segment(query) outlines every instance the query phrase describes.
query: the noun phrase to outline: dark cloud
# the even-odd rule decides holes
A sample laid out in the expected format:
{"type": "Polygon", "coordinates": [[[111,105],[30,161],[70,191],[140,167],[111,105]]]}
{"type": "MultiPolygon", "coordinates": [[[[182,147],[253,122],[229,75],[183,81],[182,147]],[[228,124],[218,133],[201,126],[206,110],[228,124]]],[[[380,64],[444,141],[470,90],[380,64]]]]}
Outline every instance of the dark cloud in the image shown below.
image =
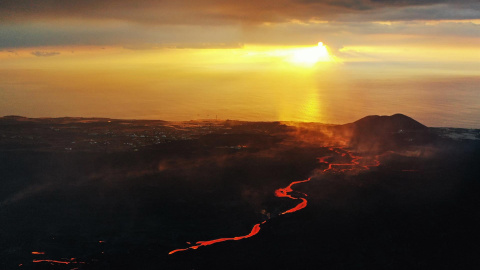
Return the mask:
{"type": "MultiPolygon", "coordinates": [[[[344,14],[359,13],[390,7],[427,6],[441,4],[479,10],[478,1],[468,0],[255,0],[239,1],[217,0],[187,0],[165,1],[143,0],[86,0],[82,1],[66,0],[3,0],[0,9],[0,21],[8,21],[29,20],[64,17],[82,19],[88,18],[95,19],[110,19],[132,21],[146,23],[179,24],[215,24],[220,22],[227,23],[253,23],[286,21],[294,19],[303,20],[314,18],[335,19],[344,14]]],[[[428,13],[417,14],[417,20],[428,13]]],[[[456,18],[463,18],[461,13],[456,18]]]]}
{"type": "MultiPolygon", "coordinates": [[[[171,48],[235,48],[244,43],[277,44],[314,44],[322,40],[331,46],[339,48],[347,44],[354,44],[352,35],[390,33],[404,33],[414,31],[416,35],[430,35],[431,29],[408,24],[391,26],[381,26],[371,22],[380,21],[454,20],[480,19],[480,2],[471,0],[295,0],[248,0],[240,1],[218,0],[186,0],[166,1],[144,0],[86,0],[82,1],[64,0],[3,0],[0,5],[0,48],[38,47],[79,45],[98,46],[119,45],[130,49],[171,48]],[[327,24],[302,24],[313,20],[330,22],[327,24]]],[[[454,35],[478,36],[478,25],[464,25],[444,28],[435,28],[436,34],[450,36],[454,31],[454,35]]]]}
{"type": "Polygon", "coordinates": [[[436,4],[438,5],[407,6],[394,8],[380,8],[374,11],[366,12],[362,14],[351,14],[342,18],[342,20],[357,21],[366,21],[369,19],[372,21],[401,21],[424,20],[457,20],[480,19],[480,4],[462,5],[436,4]]]}
{"type": "Polygon", "coordinates": [[[212,26],[146,25],[133,23],[107,22],[100,23],[75,21],[77,22],[51,22],[47,23],[27,22],[0,25],[0,48],[40,47],[55,46],[68,46],[74,44],[78,45],[99,46],[120,45],[130,49],[135,49],[176,48],[232,48],[241,46],[240,30],[232,26],[212,26]]]}
{"type": "Polygon", "coordinates": [[[372,3],[377,3],[385,5],[398,5],[402,6],[413,5],[428,5],[446,3],[471,3],[475,1],[465,0],[414,0],[371,0],[372,3]]]}
{"type": "MultiPolygon", "coordinates": [[[[56,23],[46,24],[31,23],[20,25],[0,26],[0,48],[8,49],[11,53],[15,53],[15,48],[81,45],[94,46],[105,46],[118,45],[131,50],[146,50],[168,48],[238,48],[246,44],[290,45],[312,45],[321,40],[332,49],[339,49],[344,46],[356,44],[370,45],[375,44],[426,44],[434,42],[436,44],[479,44],[478,33],[479,25],[471,22],[443,22],[438,24],[429,24],[425,22],[399,22],[388,24],[355,21],[356,18],[344,17],[345,21],[315,24],[285,23],[266,25],[244,28],[229,26],[148,26],[138,24],[125,24],[114,27],[104,24],[100,24],[95,27],[90,24],[64,24],[60,28],[56,23]],[[402,38],[382,39],[381,34],[395,35],[402,38]]],[[[403,9],[389,15],[393,16],[401,16],[409,11],[403,9]]],[[[378,16],[375,20],[382,21],[386,18],[378,16]]]]}
{"type": "Polygon", "coordinates": [[[33,55],[39,57],[46,57],[55,56],[60,54],[60,52],[50,51],[34,51],[30,53],[33,55]]]}
{"type": "Polygon", "coordinates": [[[323,4],[328,6],[337,7],[341,7],[350,10],[366,10],[373,9],[374,7],[371,3],[370,1],[360,0],[301,0],[297,2],[299,2],[312,5],[317,4],[323,4]]]}

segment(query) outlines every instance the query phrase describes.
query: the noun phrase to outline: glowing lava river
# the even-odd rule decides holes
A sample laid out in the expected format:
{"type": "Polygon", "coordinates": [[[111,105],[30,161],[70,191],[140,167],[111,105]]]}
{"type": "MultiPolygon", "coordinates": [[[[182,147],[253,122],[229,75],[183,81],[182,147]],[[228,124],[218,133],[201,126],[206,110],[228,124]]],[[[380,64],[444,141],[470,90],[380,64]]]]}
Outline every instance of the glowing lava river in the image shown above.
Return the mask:
{"type": "MultiPolygon", "coordinates": [[[[228,238],[222,238],[206,241],[200,241],[196,242],[196,244],[184,249],[177,249],[168,253],[171,254],[181,251],[185,251],[191,249],[196,249],[200,247],[215,244],[221,242],[235,240],[240,240],[251,237],[257,234],[260,230],[262,224],[266,223],[266,220],[262,222],[254,225],[250,233],[246,235],[228,238]]],[[[307,207],[307,201],[304,197],[296,198],[289,194],[293,191],[291,187],[295,184],[306,182],[311,180],[309,178],[305,180],[292,182],[290,185],[284,188],[277,189],[275,192],[275,196],[280,197],[285,197],[296,200],[297,199],[302,200],[299,204],[292,208],[280,214],[292,213],[307,207]]],[[[303,195],[306,196],[306,194],[303,195]]]]}
{"type": "MultiPolygon", "coordinates": [[[[368,170],[372,167],[376,167],[380,165],[376,155],[373,164],[364,164],[360,161],[363,157],[354,155],[353,152],[340,148],[329,148],[329,150],[334,152],[344,159],[347,158],[351,160],[349,162],[337,163],[332,163],[326,160],[333,159],[333,156],[326,156],[318,158],[317,157],[319,164],[323,164],[328,165],[328,168],[321,171],[321,173],[326,173],[343,172],[357,170],[368,170]]],[[[288,198],[294,200],[301,200],[296,206],[281,213],[280,215],[292,213],[301,210],[307,206],[307,201],[304,197],[308,195],[300,192],[293,192],[292,186],[298,184],[307,182],[311,180],[310,178],[304,180],[291,182],[287,187],[275,190],[275,196],[288,198]]],[[[260,231],[261,225],[266,223],[270,218],[260,223],[254,225],[250,233],[245,235],[227,238],[222,238],[205,241],[199,241],[187,248],[176,249],[169,252],[169,254],[173,254],[177,252],[186,251],[192,249],[194,250],[200,247],[227,241],[240,240],[254,236],[260,231]]]]}

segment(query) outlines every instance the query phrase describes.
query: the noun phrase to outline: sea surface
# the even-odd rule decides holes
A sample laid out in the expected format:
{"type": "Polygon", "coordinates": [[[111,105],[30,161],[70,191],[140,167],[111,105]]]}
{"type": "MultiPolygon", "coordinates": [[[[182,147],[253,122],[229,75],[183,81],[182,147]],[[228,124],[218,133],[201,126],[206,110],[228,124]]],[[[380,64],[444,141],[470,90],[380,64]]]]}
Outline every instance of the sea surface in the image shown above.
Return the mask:
{"type": "Polygon", "coordinates": [[[0,69],[0,115],[20,115],[30,117],[58,117],[71,116],[140,119],[184,120],[205,119],[232,119],[254,121],[296,121],[341,124],[351,122],[367,115],[387,115],[403,113],[428,126],[439,127],[480,128],[480,67],[473,64],[465,70],[454,66],[438,68],[434,65],[351,63],[335,63],[322,66],[275,69],[268,65],[254,68],[223,66],[190,66],[168,67],[157,66],[125,67],[83,70],[65,69],[0,69]]]}

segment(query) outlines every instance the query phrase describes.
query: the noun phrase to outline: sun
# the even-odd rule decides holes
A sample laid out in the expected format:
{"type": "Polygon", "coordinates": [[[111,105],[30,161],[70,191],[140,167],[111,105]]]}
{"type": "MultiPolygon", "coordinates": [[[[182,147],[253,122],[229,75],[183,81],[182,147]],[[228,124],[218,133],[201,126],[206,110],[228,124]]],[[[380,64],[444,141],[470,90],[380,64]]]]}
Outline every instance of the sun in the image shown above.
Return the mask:
{"type": "Polygon", "coordinates": [[[317,46],[313,47],[309,47],[296,49],[293,49],[290,60],[293,63],[297,64],[310,66],[315,64],[319,62],[327,62],[333,60],[329,53],[327,47],[320,41],[317,46]]]}

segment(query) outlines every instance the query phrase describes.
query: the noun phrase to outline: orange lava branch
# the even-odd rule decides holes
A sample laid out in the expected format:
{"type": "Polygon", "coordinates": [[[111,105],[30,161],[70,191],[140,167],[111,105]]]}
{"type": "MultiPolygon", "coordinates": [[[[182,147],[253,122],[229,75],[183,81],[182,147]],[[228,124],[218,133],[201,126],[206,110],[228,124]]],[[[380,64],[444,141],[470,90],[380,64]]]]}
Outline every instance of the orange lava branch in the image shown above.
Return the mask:
{"type": "Polygon", "coordinates": [[[64,261],[52,260],[33,260],[34,263],[46,262],[58,264],[70,264],[73,262],[68,261],[64,261]]]}
{"type": "MultiPolygon", "coordinates": [[[[204,241],[200,241],[196,242],[196,244],[191,246],[187,248],[180,249],[176,249],[169,252],[169,254],[173,254],[177,252],[185,251],[191,249],[197,249],[202,246],[206,246],[226,241],[240,240],[251,237],[255,235],[260,231],[261,227],[266,221],[264,221],[261,223],[255,224],[249,234],[242,236],[233,237],[227,238],[221,238],[212,240],[204,241]]],[[[282,213],[283,214],[292,213],[302,209],[307,206],[307,200],[304,198],[295,198],[288,193],[293,192],[292,186],[296,184],[306,182],[312,180],[309,178],[301,181],[297,181],[290,183],[290,185],[285,188],[280,188],[275,191],[275,196],[280,197],[285,197],[296,200],[296,199],[300,199],[301,201],[298,205],[282,213]]],[[[307,195],[302,193],[301,193],[303,195],[307,195]]]]}
{"type": "Polygon", "coordinates": [[[226,241],[239,240],[251,237],[257,234],[260,230],[260,225],[264,223],[259,224],[255,224],[250,233],[246,235],[229,238],[221,238],[213,240],[205,241],[200,241],[196,242],[196,245],[194,245],[188,248],[182,249],[177,249],[170,252],[169,253],[169,254],[173,254],[180,251],[185,251],[191,249],[196,249],[202,246],[206,246],[211,245],[217,243],[226,241]]]}
{"type": "Polygon", "coordinates": [[[77,259],[76,258],[72,258],[68,261],[55,260],[41,259],[35,259],[34,258],[33,263],[39,263],[46,262],[52,264],[67,264],[65,265],[72,264],[85,264],[85,262],[77,261],[77,259]]]}
{"type": "MultiPolygon", "coordinates": [[[[278,197],[285,197],[296,200],[296,199],[300,199],[301,201],[298,205],[288,210],[283,212],[282,214],[292,213],[302,209],[306,207],[307,205],[307,200],[304,198],[295,198],[288,193],[293,192],[292,186],[296,184],[307,182],[311,180],[311,178],[309,178],[305,180],[297,181],[290,183],[290,185],[284,188],[277,189],[275,192],[275,196],[278,197]]],[[[303,194],[301,195],[307,195],[305,194],[301,193],[303,194]]]]}
{"type": "Polygon", "coordinates": [[[284,212],[282,214],[292,213],[300,210],[306,207],[307,205],[307,200],[303,198],[301,198],[299,199],[303,201],[296,206],[295,207],[284,212]]]}
{"type": "Polygon", "coordinates": [[[352,160],[348,163],[331,163],[326,161],[327,158],[331,158],[331,156],[327,156],[318,158],[319,163],[328,164],[328,168],[323,170],[323,172],[333,171],[336,172],[340,172],[351,171],[356,168],[362,170],[368,170],[372,167],[378,167],[381,163],[377,160],[378,156],[373,160],[373,164],[363,165],[360,164],[360,160],[364,158],[361,156],[354,155],[353,152],[340,148],[336,149],[330,148],[329,150],[334,152],[344,157],[348,156],[352,160]],[[346,167],[343,169],[335,169],[339,167],[346,167]]]}

